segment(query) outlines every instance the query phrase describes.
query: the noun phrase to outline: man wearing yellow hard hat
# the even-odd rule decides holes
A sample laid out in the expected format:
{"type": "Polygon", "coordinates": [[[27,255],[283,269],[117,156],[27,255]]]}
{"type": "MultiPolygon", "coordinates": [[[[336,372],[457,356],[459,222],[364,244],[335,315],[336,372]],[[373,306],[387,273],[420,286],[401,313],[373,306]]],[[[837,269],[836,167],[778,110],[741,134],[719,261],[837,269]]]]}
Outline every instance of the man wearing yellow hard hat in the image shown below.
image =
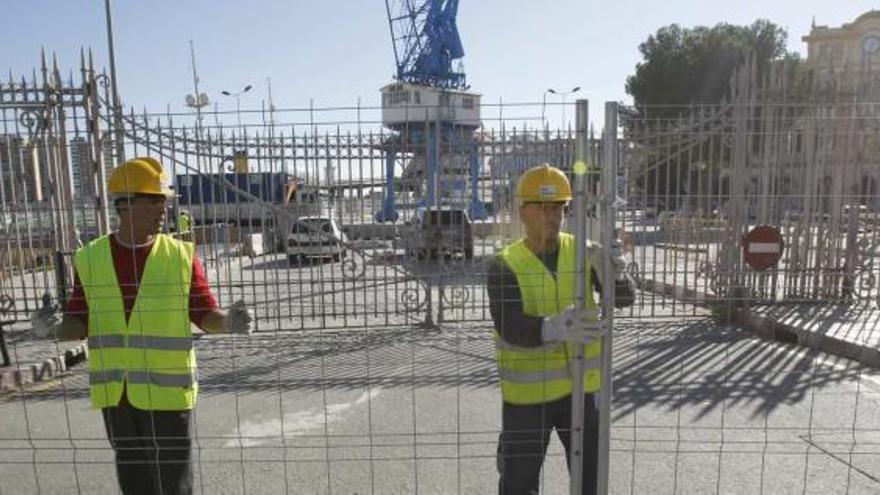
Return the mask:
{"type": "MultiPolygon", "coordinates": [[[[573,235],[561,232],[564,210],[573,196],[569,180],[561,170],[546,164],[526,170],[518,180],[516,198],[525,236],[504,248],[490,263],[488,270],[488,288],[502,398],[502,431],[498,444],[499,494],[539,494],[539,477],[551,431],[555,428],[568,456],[570,447],[572,383],[571,364],[577,345],[584,345],[586,368],[584,375],[585,412],[583,494],[595,494],[598,456],[598,410],[595,398],[601,386],[601,342],[593,339],[587,329],[588,320],[595,317],[597,305],[593,292],[602,290],[598,274],[603,272],[599,246],[591,243],[587,245],[587,298],[585,311],[574,309],[576,244],[573,235]]],[[[633,285],[622,269],[623,263],[619,260],[614,263],[619,275],[615,285],[616,306],[623,307],[634,303],[633,285]]]]}
{"type": "Polygon", "coordinates": [[[119,220],[119,230],[98,238],[78,250],[74,256],[75,286],[62,320],[48,302],[31,317],[36,336],[71,340],[88,338],[90,369],[90,393],[92,406],[101,409],[108,437],[115,451],[118,480],[122,493],[186,494],[192,492],[190,413],[196,402],[198,387],[191,323],[210,333],[249,334],[252,330],[252,314],[240,300],[227,312],[219,310],[192,243],[179,241],[160,232],[165,221],[166,204],[172,193],[160,162],[147,156],[129,160],[113,170],[108,186],[119,220]]]}

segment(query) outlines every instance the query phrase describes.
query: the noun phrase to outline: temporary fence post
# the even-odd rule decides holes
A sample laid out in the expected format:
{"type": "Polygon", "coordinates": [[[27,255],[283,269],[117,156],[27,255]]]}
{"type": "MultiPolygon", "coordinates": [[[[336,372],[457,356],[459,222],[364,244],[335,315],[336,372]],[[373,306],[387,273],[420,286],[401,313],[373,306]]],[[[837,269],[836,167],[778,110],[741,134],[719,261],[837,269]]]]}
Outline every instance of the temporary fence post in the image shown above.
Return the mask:
{"type": "MultiPolygon", "coordinates": [[[[586,266],[587,218],[586,211],[588,206],[587,197],[586,164],[588,140],[589,112],[588,100],[581,99],[576,101],[576,124],[574,176],[573,203],[575,224],[574,233],[576,241],[575,276],[575,304],[578,309],[584,309],[586,305],[587,278],[585,272],[586,266]]],[[[583,476],[584,402],[584,345],[577,344],[572,369],[571,421],[570,464],[570,494],[575,495],[582,494],[583,476]]]]}
{"type": "Polygon", "coordinates": [[[600,218],[601,222],[600,240],[603,247],[602,253],[604,269],[601,275],[603,289],[602,298],[602,318],[607,330],[602,339],[601,370],[602,383],[599,395],[599,425],[598,446],[597,493],[602,494],[608,493],[610,444],[610,418],[612,391],[612,358],[614,294],[614,276],[609,247],[613,241],[616,215],[616,185],[618,150],[617,146],[618,104],[614,102],[605,102],[605,125],[603,139],[603,160],[601,182],[600,218]]]}

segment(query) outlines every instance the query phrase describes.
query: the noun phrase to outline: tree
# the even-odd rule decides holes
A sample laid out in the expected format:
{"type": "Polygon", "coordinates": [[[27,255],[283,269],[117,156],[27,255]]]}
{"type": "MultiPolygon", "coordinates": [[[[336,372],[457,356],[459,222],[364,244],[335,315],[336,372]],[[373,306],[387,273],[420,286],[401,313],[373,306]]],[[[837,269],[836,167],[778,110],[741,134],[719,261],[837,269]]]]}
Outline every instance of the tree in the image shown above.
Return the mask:
{"type": "Polygon", "coordinates": [[[674,108],[690,104],[717,103],[726,95],[733,72],[746,58],[749,53],[755,53],[759,78],[769,67],[771,62],[786,55],[787,31],[767,20],[759,20],[748,26],[736,26],[723,23],[710,28],[706,27],[684,28],[674,24],[661,28],[638,47],[644,59],[636,67],[635,73],[627,78],[626,90],[634,99],[636,106],[642,109],[656,105],[663,106],[652,110],[652,115],[667,116],[680,114],[682,108],[674,108]]]}
{"type": "Polygon", "coordinates": [[[661,148],[648,153],[631,179],[645,193],[648,204],[664,210],[690,206],[708,208],[713,205],[689,205],[681,199],[693,200],[695,184],[704,193],[716,194],[721,186],[715,168],[702,173],[706,163],[691,163],[699,157],[711,157],[722,162],[724,151],[719,142],[690,144],[686,138],[657,143],[631,128],[642,117],[642,124],[668,126],[671,133],[686,132],[681,125],[690,118],[698,118],[704,110],[687,107],[694,104],[718,104],[727,96],[734,71],[753,53],[759,81],[768,73],[772,63],[784,57],[798,58],[786,52],[787,32],[768,20],[759,20],[748,26],[736,26],[722,23],[712,27],[683,28],[675,24],[660,29],[638,47],[644,59],[636,66],[635,73],[627,78],[626,90],[634,98],[636,119],[625,121],[624,126],[635,143],[646,149],[661,148]]]}

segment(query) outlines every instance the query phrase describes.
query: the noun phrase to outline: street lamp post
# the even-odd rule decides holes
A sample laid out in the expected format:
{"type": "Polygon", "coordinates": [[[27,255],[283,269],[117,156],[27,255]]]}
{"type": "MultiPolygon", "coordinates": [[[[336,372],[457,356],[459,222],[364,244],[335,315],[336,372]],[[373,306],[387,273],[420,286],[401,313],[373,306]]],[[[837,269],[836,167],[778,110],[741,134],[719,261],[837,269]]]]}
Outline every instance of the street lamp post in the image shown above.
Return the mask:
{"type": "Polygon", "coordinates": [[[116,67],[115,60],[114,40],[112,19],[111,0],[105,0],[105,14],[107,33],[110,71],[110,76],[112,95],[113,119],[114,135],[116,151],[116,162],[121,163],[125,161],[124,132],[122,122],[122,113],[121,104],[118,92],[116,67]]]}
{"type": "Polygon", "coordinates": [[[546,110],[546,99],[547,91],[545,90],[542,95],[542,126],[546,126],[545,112],[546,110]]]}
{"type": "MultiPolygon", "coordinates": [[[[554,95],[561,96],[562,100],[562,121],[563,129],[566,125],[566,99],[568,95],[578,92],[582,88],[579,86],[577,86],[568,91],[558,91],[552,88],[547,89],[544,94],[544,106],[546,106],[546,94],[549,93],[554,95]]],[[[542,109],[542,120],[544,113],[542,109]]]]}
{"type": "MultiPolygon", "coordinates": [[[[194,148],[196,152],[195,156],[196,168],[200,174],[203,171],[202,164],[203,163],[202,154],[207,152],[207,148],[203,140],[203,120],[202,109],[211,103],[206,93],[199,92],[199,84],[200,80],[197,72],[193,40],[189,40],[190,48],[194,93],[185,95],[185,102],[187,107],[192,109],[196,112],[194,148]]],[[[185,199],[179,196],[175,199],[179,211],[181,201],[184,201],[187,208],[192,212],[192,188],[187,188],[187,195],[185,199]]],[[[184,173],[189,174],[189,170],[184,173]]],[[[178,213],[177,219],[180,218],[178,213]]]]}
{"type": "Polygon", "coordinates": [[[706,193],[705,194],[703,185],[704,179],[704,173],[709,165],[705,162],[701,161],[696,164],[697,172],[697,197],[696,208],[699,214],[700,212],[703,217],[708,213],[708,205],[705,199],[706,193]]]}
{"type": "Polygon", "coordinates": [[[246,85],[243,89],[235,93],[230,92],[225,90],[220,92],[222,95],[235,97],[236,101],[237,125],[238,123],[239,132],[243,134],[243,133],[240,115],[240,96],[252,89],[252,85],[246,85]]]}
{"type": "Polygon", "coordinates": [[[210,104],[208,96],[204,93],[200,93],[199,88],[199,84],[200,80],[197,74],[194,50],[194,43],[190,39],[191,62],[192,68],[194,93],[186,95],[185,100],[187,107],[194,109],[196,112],[196,135],[197,141],[201,139],[201,132],[203,123],[203,119],[201,109],[210,104]]]}

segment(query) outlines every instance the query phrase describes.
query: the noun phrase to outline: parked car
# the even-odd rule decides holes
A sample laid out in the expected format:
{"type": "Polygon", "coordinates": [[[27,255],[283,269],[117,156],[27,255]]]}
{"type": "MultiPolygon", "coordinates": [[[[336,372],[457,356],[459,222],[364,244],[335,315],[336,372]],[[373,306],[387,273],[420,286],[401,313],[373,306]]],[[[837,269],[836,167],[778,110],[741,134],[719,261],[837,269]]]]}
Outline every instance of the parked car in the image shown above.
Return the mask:
{"type": "Polygon", "coordinates": [[[329,258],[337,262],[346,256],[347,252],[346,245],[348,241],[335,219],[330,217],[314,216],[298,218],[293,224],[287,237],[286,250],[289,262],[293,264],[298,264],[310,258],[329,258]]]}
{"type": "Polygon", "coordinates": [[[442,256],[446,257],[459,256],[469,259],[473,258],[474,245],[471,220],[464,209],[450,207],[429,208],[419,208],[403,228],[400,233],[400,239],[407,255],[421,259],[434,259],[442,256]]]}

